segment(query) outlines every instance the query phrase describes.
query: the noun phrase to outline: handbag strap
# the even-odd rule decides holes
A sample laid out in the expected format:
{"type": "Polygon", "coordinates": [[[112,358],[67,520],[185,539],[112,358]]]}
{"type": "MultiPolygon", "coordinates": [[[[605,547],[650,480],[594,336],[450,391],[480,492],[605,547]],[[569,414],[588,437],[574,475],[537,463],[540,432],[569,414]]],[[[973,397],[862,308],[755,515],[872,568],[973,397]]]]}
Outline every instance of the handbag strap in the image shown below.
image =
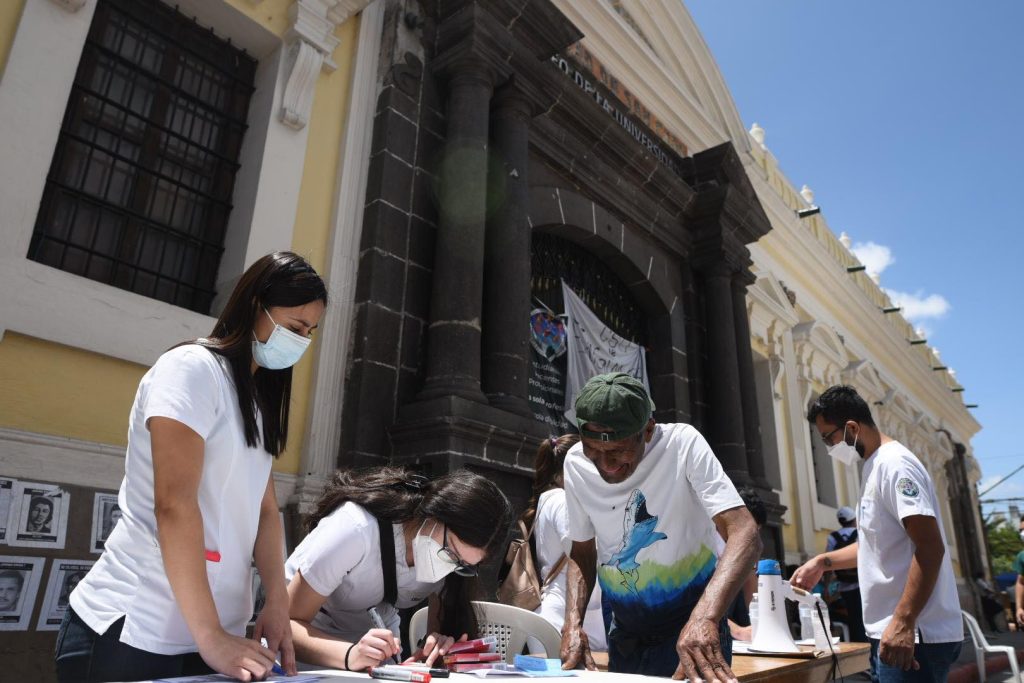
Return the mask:
{"type": "Polygon", "coordinates": [[[561,571],[566,564],[569,558],[567,554],[563,553],[559,559],[552,568],[543,582],[542,587],[548,586],[561,571]]]}
{"type": "Polygon", "coordinates": [[[395,549],[392,524],[385,520],[377,519],[380,542],[381,565],[384,588],[384,601],[392,606],[396,604],[398,591],[397,586],[395,549]],[[389,530],[393,533],[385,533],[389,530]]]}

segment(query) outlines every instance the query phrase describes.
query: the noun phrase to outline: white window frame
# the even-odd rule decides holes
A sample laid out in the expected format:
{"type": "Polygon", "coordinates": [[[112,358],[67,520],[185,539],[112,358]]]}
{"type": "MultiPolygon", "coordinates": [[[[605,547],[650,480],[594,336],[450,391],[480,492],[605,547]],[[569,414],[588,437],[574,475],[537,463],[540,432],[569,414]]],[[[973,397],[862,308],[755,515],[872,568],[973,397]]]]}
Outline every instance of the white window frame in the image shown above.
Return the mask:
{"type": "MultiPolygon", "coordinates": [[[[0,206],[4,207],[0,235],[0,338],[8,331],[150,366],[161,353],[176,342],[209,334],[216,318],[56,269],[26,258],[71,88],[97,2],[88,0],[76,6],[57,1],[27,0],[0,84],[0,151],[0,206]]],[[[223,298],[247,266],[259,257],[276,249],[290,249],[307,144],[308,125],[296,130],[278,117],[292,62],[284,41],[223,0],[177,0],[180,10],[259,60],[233,197],[234,208],[229,219],[216,287],[223,298]]]]}

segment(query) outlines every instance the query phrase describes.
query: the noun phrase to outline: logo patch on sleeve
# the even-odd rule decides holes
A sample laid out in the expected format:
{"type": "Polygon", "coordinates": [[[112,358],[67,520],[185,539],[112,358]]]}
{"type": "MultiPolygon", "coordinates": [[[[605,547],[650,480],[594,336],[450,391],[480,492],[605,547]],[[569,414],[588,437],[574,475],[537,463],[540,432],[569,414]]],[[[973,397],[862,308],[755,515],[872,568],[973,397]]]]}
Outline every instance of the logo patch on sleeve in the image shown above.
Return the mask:
{"type": "Polygon", "coordinates": [[[903,477],[896,482],[896,491],[901,495],[908,498],[918,498],[920,491],[918,485],[911,478],[903,477]]]}

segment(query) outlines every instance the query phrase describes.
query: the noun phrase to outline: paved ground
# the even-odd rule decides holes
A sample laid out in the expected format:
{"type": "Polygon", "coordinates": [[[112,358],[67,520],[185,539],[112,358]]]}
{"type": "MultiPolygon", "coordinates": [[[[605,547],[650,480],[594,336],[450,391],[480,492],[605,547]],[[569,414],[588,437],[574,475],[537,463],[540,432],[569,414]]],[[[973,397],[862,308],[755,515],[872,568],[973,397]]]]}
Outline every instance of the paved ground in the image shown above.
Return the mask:
{"type": "MultiPolygon", "coordinates": [[[[960,657],[954,669],[963,668],[959,676],[951,673],[950,681],[961,681],[965,683],[978,680],[974,644],[968,633],[965,638],[963,649],[960,657]]],[[[986,632],[985,636],[990,645],[1011,645],[1018,651],[1018,662],[1024,662],[1024,632],[1019,631],[996,633],[986,632]]],[[[1010,670],[1004,663],[1001,671],[988,673],[987,683],[1019,683],[1013,680],[1010,670]]],[[[1024,663],[1021,663],[1019,668],[1024,669],[1024,663]]],[[[991,671],[992,661],[987,668],[991,671]]],[[[987,659],[992,660],[994,656],[990,655],[987,659]]],[[[1024,677],[1020,681],[1024,683],[1024,677]]]]}

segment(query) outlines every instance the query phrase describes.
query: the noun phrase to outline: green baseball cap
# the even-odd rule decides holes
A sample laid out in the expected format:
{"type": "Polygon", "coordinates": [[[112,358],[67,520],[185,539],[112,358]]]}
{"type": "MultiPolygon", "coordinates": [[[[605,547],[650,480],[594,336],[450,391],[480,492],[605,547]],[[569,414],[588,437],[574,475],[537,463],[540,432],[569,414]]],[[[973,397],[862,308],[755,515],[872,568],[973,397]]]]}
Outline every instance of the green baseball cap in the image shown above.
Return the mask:
{"type": "Polygon", "coordinates": [[[593,376],[582,388],[575,402],[577,425],[582,436],[607,441],[616,441],[635,435],[647,425],[655,406],[641,381],[626,373],[618,372],[593,376]],[[586,423],[594,423],[610,428],[612,432],[596,432],[585,428],[586,423]]]}

